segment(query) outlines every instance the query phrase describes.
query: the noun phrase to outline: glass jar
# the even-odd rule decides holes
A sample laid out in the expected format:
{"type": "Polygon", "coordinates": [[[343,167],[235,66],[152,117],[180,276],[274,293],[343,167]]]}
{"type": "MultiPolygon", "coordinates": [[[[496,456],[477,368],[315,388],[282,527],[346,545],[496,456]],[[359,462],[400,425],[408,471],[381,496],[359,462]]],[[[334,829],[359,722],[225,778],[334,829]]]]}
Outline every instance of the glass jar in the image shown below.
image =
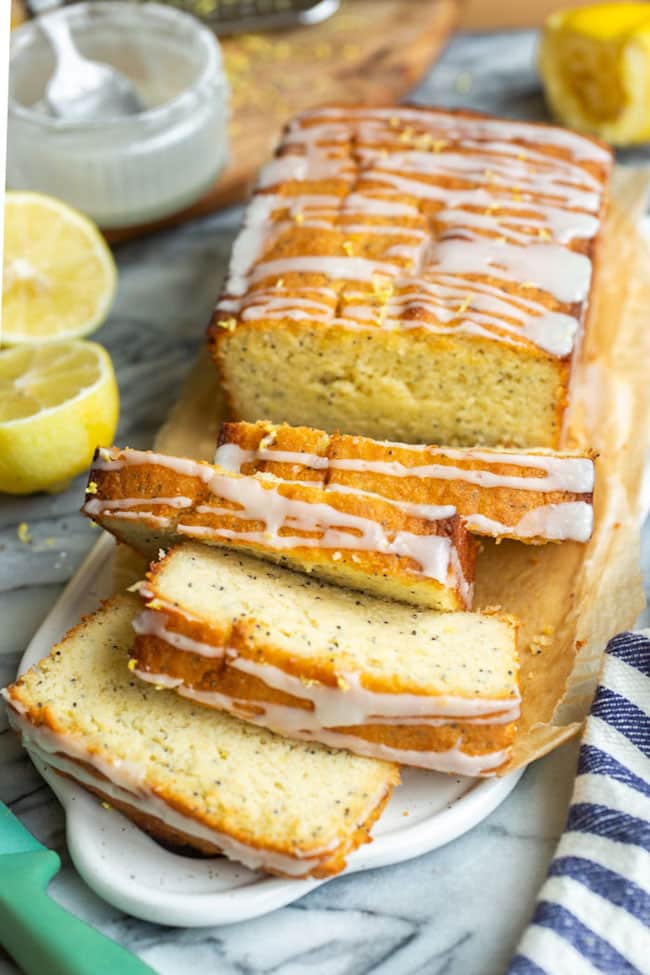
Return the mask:
{"type": "Polygon", "coordinates": [[[7,161],[7,184],[9,188],[41,191],[58,197],[89,215],[104,228],[124,227],[161,218],[190,205],[212,185],[227,161],[228,87],[217,37],[192,17],[160,4],[133,5],[103,0],[70,6],[56,15],[67,17],[75,43],[83,56],[112,65],[131,79],[146,109],[134,116],[88,122],[69,121],[49,115],[44,100],[45,87],[54,68],[54,53],[35,20],[14,31],[11,38],[7,161]]]}

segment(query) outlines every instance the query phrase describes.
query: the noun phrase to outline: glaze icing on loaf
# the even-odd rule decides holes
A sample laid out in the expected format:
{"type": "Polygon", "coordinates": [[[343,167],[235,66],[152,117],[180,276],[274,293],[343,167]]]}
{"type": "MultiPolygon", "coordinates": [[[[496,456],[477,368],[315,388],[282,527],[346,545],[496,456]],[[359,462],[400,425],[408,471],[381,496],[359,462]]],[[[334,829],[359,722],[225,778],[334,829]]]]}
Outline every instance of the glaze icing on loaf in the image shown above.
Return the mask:
{"type": "Polygon", "coordinates": [[[3,693],[9,708],[9,715],[31,753],[125,813],[154,836],[214,855],[221,853],[250,867],[290,877],[329,876],[344,868],[347,854],[369,839],[369,831],[399,779],[396,767],[321,746],[287,740],[225,714],[212,712],[135,679],[127,664],[137,597],[117,597],[75,627],[51,653],[3,693]]]}
{"type": "Polygon", "coordinates": [[[477,544],[451,506],[422,506],[413,512],[406,511],[387,498],[367,496],[337,484],[330,489],[318,484],[283,482],[260,475],[238,475],[202,462],[132,449],[101,449],[96,455],[82,512],[149,558],[182,539],[194,539],[208,545],[239,548],[360,590],[445,610],[468,608],[471,602],[477,544]]]}
{"type": "Polygon", "coordinates": [[[611,152],[594,140],[562,129],[457,112],[402,106],[394,108],[328,107],[303,114],[288,126],[275,159],[263,170],[242,231],[233,248],[230,271],[210,328],[212,346],[235,417],[248,420],[269,419],[410,442],[558,447],[572,361],[577,352],[591,292],[596,244],[605,202],[611,152]]]}
{"type": "Polygon", "coordinates": [[[594,464],[592,456],[544,451],[511,451],[483,448],[446,448],[375,441],[365,438],[260,422],[253,424],[242,422],[222,424],[215,463],[227,470],[244,474],[261,473],[290,481],[307,481],[386,497],[410,513],[426,510],[428,505],[451,506],[459,513],[466,528],[472,533],[533,543],[568,540],[588,541],[593,525],[594,464]]]}
{"type": "Polygon", "coordinates": [[[503,771],[508,760],[520,709],[515,620],[502,616],[464,613],[440,614],[346,590],[237,553],[187,544],[174,549],[152,569],[140,589],[146,608],[134,621],[136,674],[145,680],[175,688],[181,695],[213,708],[221,709],[289,737],[312,739],[361,754],[455,774],[476,775],[503,771]]]}

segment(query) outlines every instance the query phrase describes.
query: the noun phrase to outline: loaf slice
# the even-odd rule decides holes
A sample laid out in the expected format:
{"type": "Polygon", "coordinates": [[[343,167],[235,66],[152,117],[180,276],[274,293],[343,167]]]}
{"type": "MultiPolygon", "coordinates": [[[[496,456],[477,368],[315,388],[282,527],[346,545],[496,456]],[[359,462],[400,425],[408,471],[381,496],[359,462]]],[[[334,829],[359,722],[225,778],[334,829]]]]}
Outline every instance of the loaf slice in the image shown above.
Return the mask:
{"type": "Polygon", "coordinates": [[[292,737],[313,739],[366,755],[455,774],[482,775],[503,771],[509,758],[520,706],[517,674],[516,623],[511,618],[471,613],[436,613],[351,592],[239,553],[186,544],[173,550],[152,569],[140,589],[146,607],[133,623],[137,634],[132,651],[138,676],[174,688],[182,695],[292,737]]]}
{"type": "Polygon", "coordinates": [[[262,474],[243,477],[206,463],[135,450],[101,449],[94,460],[83,512],[124,541],[150,558],[179,540],[193,538],[205,544],[240,548],[347,586],[447,611],[470,606],[477,545],[450,506],[431,506],[412,515],[388,500],[336,485],[329,489],[316,484],[285,482],[262,474]]]}
{"type": "Polygon", "coordinates": [[[329,487],[341,485],[387,498],[407,512],[422,510],[428,505],[454,507],[469,532],[499,538],[510,538],[530,543],[569,540],[584,542],[590,538],[593,524],[594,461],[591,455],[536,450],[520,451],[484,448],[455,448],[406,445],[320,431],[304,427],[295,428],[284,425],[239,422],[222,424],[215,463],[232,472],[247,473],[262,472],[290,480],[313,481],[329,487]]]}
{"type": "Polygon", "coordinates": [[[558,127],[489,117],[474,113],[403,105],[390,107],[326,106],[304,113],[288,125],[274,160],[263,171],[232,254],[229,274],[210,327],[210,344],[234,417],[251,421],[262,419],[413,443],[558,447],[561,443],[573,364],[579,355],[592,290],[612,156],[604,144],[558,127]]]}
{"type": "Polygon", "coordinates": [[[159,690],[135,678],[128,667],[128,649],[133,639],[132,620],[139,603],[136,597],[119,596],[79,624],[43,660],[3,692],[11,719],[31,752],[119,809],[157,838],[188,845],[210,854],[221,853],[250,867],[289,877],[328,876],[343,870],[347,854],[369,839],[369,832],[398,780],[397,767],[319,745],[290,741],[222,713],[212,713],[168,691],[159,690]]]}

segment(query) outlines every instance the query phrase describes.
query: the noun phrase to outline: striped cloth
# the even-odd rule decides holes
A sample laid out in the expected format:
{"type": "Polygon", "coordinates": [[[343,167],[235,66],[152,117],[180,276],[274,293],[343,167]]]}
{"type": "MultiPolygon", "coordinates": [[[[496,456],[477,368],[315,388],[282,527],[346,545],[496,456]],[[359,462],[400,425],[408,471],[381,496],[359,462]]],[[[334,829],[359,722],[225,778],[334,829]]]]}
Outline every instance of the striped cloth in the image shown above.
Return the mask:
{"type": "Polygon", "coordinates": [[[581,744],[577,777],[566,827],[537,901],[535,912],[508,970],[508,975],[650,975],[650,639],[649,631],[617,635],[608,645],[602,677],[581,744]]]}

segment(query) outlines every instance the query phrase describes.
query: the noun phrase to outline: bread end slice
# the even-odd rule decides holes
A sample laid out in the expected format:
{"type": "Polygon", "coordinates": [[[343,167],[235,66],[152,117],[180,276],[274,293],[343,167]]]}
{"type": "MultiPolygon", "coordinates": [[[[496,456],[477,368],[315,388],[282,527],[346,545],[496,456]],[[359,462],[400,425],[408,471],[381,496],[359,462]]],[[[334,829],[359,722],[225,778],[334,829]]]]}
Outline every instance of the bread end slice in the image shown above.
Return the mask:
{"type": "Polygon", "coordinates": [[[153,835],[166,840],[179,838],[205,853],[222,853],[251,867],[290,877],[327,877],[343,869],[347,855],[369,837],[369,832],[399,778],[396,765],[365,759],[315,744],[290,741],[226,715],[200,708],[172,693],[138,681],[128,666],[128,651],[133,638],[132,619],[139,602],[135,596],[117,596],[97,612],[81,621],[45,658],[3,692],[12,720],[29,748],[58,770],[125,812],[153,835]]]}

